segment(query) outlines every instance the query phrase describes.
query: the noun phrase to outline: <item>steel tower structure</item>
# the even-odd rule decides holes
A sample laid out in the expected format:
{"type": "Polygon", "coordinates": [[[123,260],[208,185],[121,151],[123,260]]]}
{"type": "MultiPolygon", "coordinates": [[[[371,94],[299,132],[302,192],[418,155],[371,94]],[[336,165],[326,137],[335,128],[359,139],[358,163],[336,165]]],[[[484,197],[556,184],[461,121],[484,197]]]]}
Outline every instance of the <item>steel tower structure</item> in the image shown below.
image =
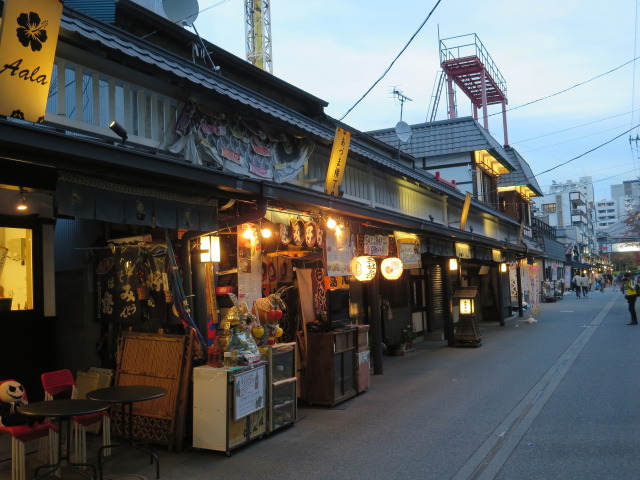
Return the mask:
{"type": "Polygon", "coordinates": [[[504,135],[504,144],[508,145],[507,123],[506,118],[507,89],[505,80],[492,59],[476,34],[469,34],[440,40],[440,64],[447,77],[448,113],[448,118],[456,118],[456,110],[453,85],[454,82],[470,100],[474,108],[474,118],[478,120],[478,109],[483,108],[484,129],[488,131],[488,120],[487,105],[501,104],[502,108],[504,135]]]}
{"type": "Polygon", "coordinates": [[[272,74],[273,72],[271,38],[270,0],[245,0],[245,23],[246,45],[246,59],[254,65],[272,74]]]}

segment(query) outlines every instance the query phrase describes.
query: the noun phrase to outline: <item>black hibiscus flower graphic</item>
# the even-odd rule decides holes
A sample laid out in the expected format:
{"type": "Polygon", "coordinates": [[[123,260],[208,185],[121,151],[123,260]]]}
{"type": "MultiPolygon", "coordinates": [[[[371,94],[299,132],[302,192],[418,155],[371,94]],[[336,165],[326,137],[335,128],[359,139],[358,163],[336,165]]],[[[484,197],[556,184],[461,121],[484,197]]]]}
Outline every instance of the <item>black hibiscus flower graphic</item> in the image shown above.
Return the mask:
{"type": "Polygon", "coordinates": [[[39,15],[35,12],[30,12],[29,14],[23,13],[18,17],[17,21],[20,26],[17,29],[17,36],[21,44],[25,47],[31,46],[30,47],[33,52],[40,51],[43,43],[47,42],[47,34],[45,28],[48,23],[47,21],[41,22],[39,15]]]}

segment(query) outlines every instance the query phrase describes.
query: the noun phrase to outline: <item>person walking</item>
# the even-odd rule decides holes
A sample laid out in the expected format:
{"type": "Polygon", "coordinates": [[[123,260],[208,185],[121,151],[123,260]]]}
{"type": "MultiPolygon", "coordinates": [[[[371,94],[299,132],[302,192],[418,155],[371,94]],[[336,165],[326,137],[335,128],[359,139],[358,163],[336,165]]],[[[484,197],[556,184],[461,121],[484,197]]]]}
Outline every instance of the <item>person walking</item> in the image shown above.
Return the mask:
{"type": "Polygon", "coordinates": [[[627,300],[629,312],[630,312],[631,320],[627,325],[638,325],[638,322],[635,307],[636,300],[638,292],[640,286],[637,282],[634,277],[629,274],[624,276],[625,299],[627,300]]]}
{"type": "Polygon", "coordinates": [[[590,282],[589,277],[585,274],[586,275],[580,276],[580,284],[582,292],[582,295],[586,298],[588,298],[588,289],[589,291],[590,282]]]}
{"type": "Polygon", "coordinates": [[[577,272],[572,279],[572,284],[575,290],[577,298],[580,298],[580,293],[582,289],[581,286],[581,278],[579,272],[577,272]]]}

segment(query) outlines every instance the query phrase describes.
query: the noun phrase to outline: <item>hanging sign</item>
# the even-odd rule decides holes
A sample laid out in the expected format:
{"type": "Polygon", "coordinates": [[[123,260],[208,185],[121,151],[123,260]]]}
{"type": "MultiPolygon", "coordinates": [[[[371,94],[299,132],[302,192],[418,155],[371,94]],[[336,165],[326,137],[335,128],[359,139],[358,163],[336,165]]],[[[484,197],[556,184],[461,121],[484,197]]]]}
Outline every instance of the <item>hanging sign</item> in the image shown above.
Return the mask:
{"type": "Polygon", "coordinates": [[[350,133],[337,126],[335,135],[325,182],[325,193],[334,196],[339,196],[339,188],[342,184],[350,142],[350,133]]]}
{"type": "Polygon", "coordinates": [[[0,31],[0,114],[33,122],[43,123],[44,119],[62,12],[63,6],[61,0],[5,0],[0,31]]]}

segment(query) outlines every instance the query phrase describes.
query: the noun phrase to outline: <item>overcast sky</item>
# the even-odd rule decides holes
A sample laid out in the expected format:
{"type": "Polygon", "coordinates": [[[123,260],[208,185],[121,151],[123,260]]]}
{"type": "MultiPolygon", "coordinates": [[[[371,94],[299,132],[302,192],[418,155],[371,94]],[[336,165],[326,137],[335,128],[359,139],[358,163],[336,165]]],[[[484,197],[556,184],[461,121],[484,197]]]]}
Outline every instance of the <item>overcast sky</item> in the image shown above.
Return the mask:
{"type": "MultiPolygon", "coordinates": [[[[439,73],[439,40],[476,33],[507,82],[508,108],[507,116],[509,144],[520,152],[536,175],[565,162],[569,163],[537,177],[543,190],[554,181],[562,182],[590,175],[593,179],[596,199],[610,197],[610,185],[640,177],[637,142],[629,140],[640,134],[639,128],[623,133],[640,123],[640,96],[632,94],[640,79],[640,71],[632,60],[637,56],[636,17],[637,0],[539,0],[535,2],[496,0],[441,0],[433,14],[389,72],[368,95],[343,121],[361,131],[394,127],[400,119],[400,104],[391,93],[394,87],[413,100],[405,103],[402,119],[411,125],[426,122],[434,84],[439,73]],[[620,135],[618,139],[574,161],[569,161],[620,135]],[[524,105],[565,90],[570,90],[532,104],[524,105]],[[571,88],[598,76],[602,76],[583,85],[571,88]]],[[[379,78],[426,19],[438,0],[399,0],[394,2],[377,0],[325,0],[319,1],[271,0],[271,26],[274,75],[328,102],[326,114],[340,119],[379,78]]],[[[203,38],[245,59],[244,0],[199,0],[200,13],[194,25],[203,38]]],[[[502,144],[504,139],[500,106],[489,106],[491,134],[502,144]]],[[[458,116],[472,115],[469,101],[459,91],[457,98],[458,116]]],[[[443,95],[436,120],[446,119],[443,95]]]]}

